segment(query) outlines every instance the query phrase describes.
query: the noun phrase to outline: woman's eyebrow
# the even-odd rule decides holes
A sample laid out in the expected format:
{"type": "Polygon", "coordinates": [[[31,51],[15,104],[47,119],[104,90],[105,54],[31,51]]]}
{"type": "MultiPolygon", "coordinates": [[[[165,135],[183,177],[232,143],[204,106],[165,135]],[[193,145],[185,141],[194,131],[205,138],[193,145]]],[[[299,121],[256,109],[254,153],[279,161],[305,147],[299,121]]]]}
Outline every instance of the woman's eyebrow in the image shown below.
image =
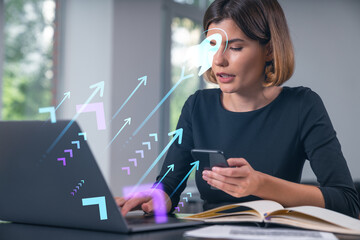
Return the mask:
{"type": "Polygon", "coordinates": [[[245,42],[245,40],[238,38],[234,38],[236,39],[232,39],[228,40],[228,44],[230,44],[234,42],[245,42]]]}

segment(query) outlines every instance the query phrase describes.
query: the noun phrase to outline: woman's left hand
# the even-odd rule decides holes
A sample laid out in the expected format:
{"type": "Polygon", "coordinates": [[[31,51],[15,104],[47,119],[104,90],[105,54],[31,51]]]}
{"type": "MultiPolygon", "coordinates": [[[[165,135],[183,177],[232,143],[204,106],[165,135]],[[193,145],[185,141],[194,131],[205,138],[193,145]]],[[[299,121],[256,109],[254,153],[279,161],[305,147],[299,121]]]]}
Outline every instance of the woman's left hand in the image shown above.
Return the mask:
{"type": "Polygon", "coordinates": [[[261,181],[261,173],[253,169],[247,161],[243,158],[229,158],[227,161],[231,168],[212,167],[211,171],[207,170],[203,170],[203,178],[208,184],[221,190],[237,198],[246,196],[251,195],[255,195],[260,187],[261,181]]]}

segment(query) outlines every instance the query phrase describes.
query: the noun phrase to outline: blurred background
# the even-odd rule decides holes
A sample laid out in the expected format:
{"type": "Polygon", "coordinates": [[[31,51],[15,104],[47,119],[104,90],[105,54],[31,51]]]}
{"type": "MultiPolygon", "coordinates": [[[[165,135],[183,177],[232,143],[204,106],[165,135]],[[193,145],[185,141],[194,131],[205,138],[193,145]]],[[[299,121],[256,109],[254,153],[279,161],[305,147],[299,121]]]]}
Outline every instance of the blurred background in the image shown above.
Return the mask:
{"type": "MultiPolygon", "coordinates": [[[[71,119],[76,113],[75,105],[84,103],[93,91],[88,86],[101,81],[105,82],[104,97],[96,96],[92,102],[103,102],[106,122],[106,130],[97,130],[95,117],[89,114],[81,114],[78,120],[83,130],[87,132],[88,140],[100,168],[114,195],[122,196],[122,188],[136,183],[170,141],[168,133],[174,131],[183,104],[188,97],[198,89],[217,87],[207,83],[193,70],[194,77],[179,83],[185,48],[202,42],[202,16],[212,0],[0,0],[0,120],[46,120],[49,116],[38,112],[40,107],[57,106],[56,119],[71,119]],[[111,139],[114,139],[108,151],[104,151],[111,139]],[[137,165],[128,160],[137,158],[137,165]],[[122,169],[129,166],[129,173],[122,169]],[[125,119],[131,117],[130,125],[125,119]],[[146,75],[146,86],[142,80],[146,75]],[[121,134],[114,138],[121,128],[121,134]]],[[[279,0],[287,19],[295,49],[296,65],[294,76],[284,85],[310,87],[322,97],[337,132],[354,181],[360,181],[360,155],[359,149],[360,125],[360,81],[359,77],[360,61],[360,0],[279,0]]],[[[303,182],[317,182],[307,161],[304,169],[303,182]]],[[[193,192],[193,201],[198,202],[193,177],[191,177],[186,192],[193,192]]],[[[160,169],[162,160],[147,177],[145,182],[153,182],[160,169]]]]}

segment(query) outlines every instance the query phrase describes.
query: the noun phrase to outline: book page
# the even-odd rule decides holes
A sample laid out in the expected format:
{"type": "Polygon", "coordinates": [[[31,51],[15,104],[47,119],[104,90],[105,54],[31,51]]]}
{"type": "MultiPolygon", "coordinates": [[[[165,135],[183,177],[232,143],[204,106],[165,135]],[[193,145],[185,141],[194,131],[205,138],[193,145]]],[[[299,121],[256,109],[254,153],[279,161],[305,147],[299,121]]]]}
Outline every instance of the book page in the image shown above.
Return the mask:
{"type": "MultiPolygon", "coordinates": [[[[220,207],[203,212],[186,217],[186,219],[205,219],[224,216],[239,215],[249,215],[258,216],[260,222],[264,219],[264,214],[277,210],[284,209],[279,203],[273,201],[267,200],[257,200],[253,201],[235,204],[228,205],[220,207]]],[[[240,216],[239,219],[240,221],[240,216]]]]}
{"type": "Polygon", "coordinates": [[[309,215],[340,226],[346,228],[355,230],[360,231],[360,220],[356,219],[340,213],[327,209],[318,207],[310,206],[302,206],[298,207],[286,208],[286,210],[290,210],[295,211],[309,215]]]}

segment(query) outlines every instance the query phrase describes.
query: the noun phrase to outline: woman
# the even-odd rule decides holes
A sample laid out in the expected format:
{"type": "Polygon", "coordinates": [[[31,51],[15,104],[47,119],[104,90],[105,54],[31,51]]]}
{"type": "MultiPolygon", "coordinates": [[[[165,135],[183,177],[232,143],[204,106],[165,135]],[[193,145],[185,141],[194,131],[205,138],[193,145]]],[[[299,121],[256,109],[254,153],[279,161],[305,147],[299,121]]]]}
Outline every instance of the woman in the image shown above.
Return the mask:
{"type": "MultiPolygon", "coordinates": [[[[292,88],[280,86],[293,74],[294,62],[293,50],[284,13],[276,0],[215,0],[206,11],[203,23],[207,36],[221,33],[223,41],[221,47],[214,56],[211,68],[204,74],[208,81],[219,84],[219,89],[211,89],[198,91],[187,99],[182,111],[177,128],[183,128],[182,144],[174,144],[169,150],[157,181],[166,173],[168,165],[175,164],[175,171],[167,175],[163,181],[164,191],[158,190],[167,197],[172,196],[167,206],[168,211],[172,211],[179,201],[180,194],[186,188],[184,183],[174,195],[173,192],[191,168],[192,159],[190,149],[221,149],[229,158],[228,163],[232,168],[215,168],[204,170],[210,164],[202,161],[196,174],[196,183],[204,203],[204,210],[226,204],[259,199],[274,200],[286,207],[305,205],[323,207],[355,217],[359,217],[359,202],[355,188],[334,129],[324,106],[319,96],[308,88],[302,87],[292,88]],[[321,187],[299,184],[305,159],[308,159],[321,187]],[[215,191],[211,186],[220,189],[215,191]]],[[[139,194],[129,199],[120,198],[116,199],[124,215],[131,209],[142,209],[147,212],[153,211],[151,197],[139,194]]]]}

